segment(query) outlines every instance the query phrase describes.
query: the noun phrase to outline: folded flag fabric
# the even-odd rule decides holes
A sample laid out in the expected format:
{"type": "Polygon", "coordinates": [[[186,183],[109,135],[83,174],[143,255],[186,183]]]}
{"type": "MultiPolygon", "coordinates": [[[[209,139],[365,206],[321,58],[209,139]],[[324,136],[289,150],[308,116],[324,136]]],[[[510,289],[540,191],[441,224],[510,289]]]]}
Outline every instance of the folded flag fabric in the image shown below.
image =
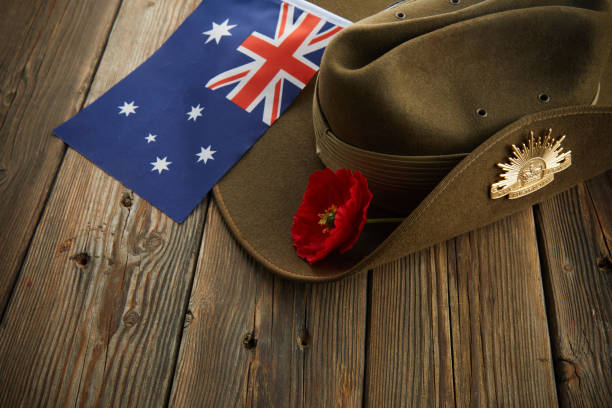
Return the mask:
{"type": "Polygon", "coordinates": [[[162,47],[142,65],[106,93],[67,122],[55,129],[55,134],[98,166],[176,221],[182,222],[217,182],[279,117],[318,70],[323,51],[333,36],[350,22],[304,0],[206,0],[186,20],[162,47]]]}

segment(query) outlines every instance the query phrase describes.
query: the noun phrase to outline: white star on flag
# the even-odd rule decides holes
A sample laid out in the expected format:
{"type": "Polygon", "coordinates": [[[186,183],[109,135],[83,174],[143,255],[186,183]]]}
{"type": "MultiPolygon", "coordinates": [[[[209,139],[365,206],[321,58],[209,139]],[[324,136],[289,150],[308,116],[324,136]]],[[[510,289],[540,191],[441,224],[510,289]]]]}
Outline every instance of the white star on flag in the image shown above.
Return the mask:
{"type": "Polygon", "coordinates": [[[157,135],[152,135],[150,132],[147,137],[145,137],[146,142],[147,140],[147,144],[152,143],[150,142],[155,142],[156,140],[157,135]]]}
{"type": "Polygon", "coordinates": [[[205,150],[202,146],[201,148],[201,152],[195,155],[199,158],[197,162],[203,161],[205,165],[206,164],[208,160],[214,160],[213,154],[217,152],[215,151],[211,151],[211,145],[209,145],[205,150]]]}
{"type": "Polygon", "coordinates": [[[153,167],[151,171],[156,171],[156,170],[161,174],[163,170],[169,171],[168,165],[172,163],[173,162],[170,162],[166,161],[167,157],[165,157],[162,159],[156,156],[156,160],[157,161],[149,163],[153,165],[153,167]]]}
{"type": "Polygon", "coordinates": [[[189,116],[188,120],[191,120],[196,121],[198,117],[202,116],[202,113],[201,113],[204,108],[205,107],[200,107],[200,104],[198,104],[197,107],[192,106],[190,112],[187,112],[188,117],[189,116]]]}
{"type": "Polygon", "coordinates": [[[222,24],[218,24],[213,21],[213,27],[211,30],[201,33],[208,36],[205,45],[214,39],[218,45],[223,36],[231,36],[230,30],[237,26],[235,25],[228,25],[229,19],[226,19],[222,24]]]}
{"type": "Polygon", "coordinates": [[[121,106],[117,106],[120,110],[119,115],[124,114],[127,118],[130,114],[134,114],[137,112],[135,111],[138,107],[139,106],[134,106],[134,101],[128,104],[128,103],[124,101],[124,104],[121,106]]]}

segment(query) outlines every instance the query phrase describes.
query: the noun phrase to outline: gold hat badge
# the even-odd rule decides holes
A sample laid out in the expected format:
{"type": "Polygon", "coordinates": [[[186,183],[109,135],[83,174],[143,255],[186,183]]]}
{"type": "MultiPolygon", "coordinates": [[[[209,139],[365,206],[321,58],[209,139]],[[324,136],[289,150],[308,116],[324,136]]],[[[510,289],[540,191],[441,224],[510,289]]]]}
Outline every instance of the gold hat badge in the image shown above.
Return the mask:
{"type": "Polygon", "coordinates": [[[571,151],[562,152],[561,144],[567,135],[563,135],[558,141],[551,137],[552,129],[548,129],[543,139],[539,137],[535,139],[533,130],[531,131],[527,146],[523,143],[521,147],[512,144],[513,156],[509,158],[509,163],[498,163],[499,167],[505,171],[499,176],[503,179],[492,184],[490,192],[492,200],[508,195],[508,199],[515,199],[531,193],[549,184],[554,178],[554,174],[568,168],[571,164],[571,151]]]}

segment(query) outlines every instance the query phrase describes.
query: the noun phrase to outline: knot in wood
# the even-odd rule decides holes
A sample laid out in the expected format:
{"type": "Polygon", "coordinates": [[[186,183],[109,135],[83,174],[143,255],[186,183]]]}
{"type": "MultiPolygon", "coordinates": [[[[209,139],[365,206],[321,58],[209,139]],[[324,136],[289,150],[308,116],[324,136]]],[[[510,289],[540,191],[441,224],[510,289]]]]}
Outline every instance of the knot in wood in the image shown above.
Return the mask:
{"type": "Polygon", "coordinates": [[[74,238],[70,238],[62,243],[59,247],[58,250],[59,253],[62,253],[67,251],[71,248],[74,238]]]}
{"type": "Polygon", "coordinates": [[[148,238],[145,243],[145,248],[149,250],[150,251],[152,251],[158,248],[163,245],[163,240],[159,235],[155,234],[154,234],[148,238]]]}
{"type": "Polygon", "coordinates": [[[255,348],[257,344],[257,340],[252,332],[248,332],[244,337],[242,342],[243,346],[247,349],[251,349],[255,348]]]}
{"type": "Polygon", "coordinates": [[[155,232],[149,233],[143,233],[139,234],[137,238],[134,242],[133,252],[136,256],[144,252],[153,252],[164,245],[164,240],[162,235],[155,232]]]}
{"type": "Polygon", "coordinates": [[[87,253],[83,252],[75,255],[69,259],[74,260],[75,264],[80,268],[84,268],[88,265],[91,258],[87,253]]]}
{"type": "Polygon", "coordinates": [[[135,311],[131,311],[127,313],[126,313],[123,318],[124,325],[128,328],[132,327],[138,323],[140,319],[140,315],[136,312],[135,311]]]}
{"type": "Polygon", "coordinates": [[[571,382],[578,379],[577,369],[577,365],[571,361],[563,359],[559,359],[556,365],[557,371],[557,376],[560,382],[571,382]]]}
{"type": "Polygon", "coordinates": [[[16,87],[11,87],[5,91],[5,94],[3,99],[2,102],[4,106],[8,107],[12,104],[14,100],[17,95],[17,91],[16,87]]]}

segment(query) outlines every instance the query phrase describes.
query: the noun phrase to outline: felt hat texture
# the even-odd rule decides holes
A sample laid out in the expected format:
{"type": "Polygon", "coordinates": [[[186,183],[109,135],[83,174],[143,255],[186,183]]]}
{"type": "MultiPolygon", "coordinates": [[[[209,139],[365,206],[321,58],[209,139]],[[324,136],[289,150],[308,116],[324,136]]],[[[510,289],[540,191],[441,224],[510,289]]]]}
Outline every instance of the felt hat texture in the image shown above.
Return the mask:
{"type": "MultiPolygon", "coordinates": [[[[612,14],[610,1],[546,0],[405,0],[341,30],[326,49],[316,81],[311,82],[281,118],[262,137],[213,190],[221,212],[234,236],[254,258],[276,273],[289,278],[308,281],[334,280],[385,263],[487,224],[528,207],[612,167],[612,14]],[[368,217],[403,215],[407,218],[399,225],[367,224],[355,247],[343,254],[334,253],[312,266],[296,255],[290,232],[293,216],[300,204],[310,174],[325,167],[359,169],[367,179],[374,196],[368,217]],[[511,183],[501,184],[503,171],[515,178],[528,177],[527,166],[512,168],[512,159],[535,152],[549,160],[557,154],[556,170],[540,182],[504,197],[511,183]],[[507,163],[505,171],[498,163],[507,163]]],[[[363,17],[369,7],[350,2],[315,2],[346,18],[363,17]]],[[[540,158],[534,153],[530,170],[543,171],[540,158]]]]}

